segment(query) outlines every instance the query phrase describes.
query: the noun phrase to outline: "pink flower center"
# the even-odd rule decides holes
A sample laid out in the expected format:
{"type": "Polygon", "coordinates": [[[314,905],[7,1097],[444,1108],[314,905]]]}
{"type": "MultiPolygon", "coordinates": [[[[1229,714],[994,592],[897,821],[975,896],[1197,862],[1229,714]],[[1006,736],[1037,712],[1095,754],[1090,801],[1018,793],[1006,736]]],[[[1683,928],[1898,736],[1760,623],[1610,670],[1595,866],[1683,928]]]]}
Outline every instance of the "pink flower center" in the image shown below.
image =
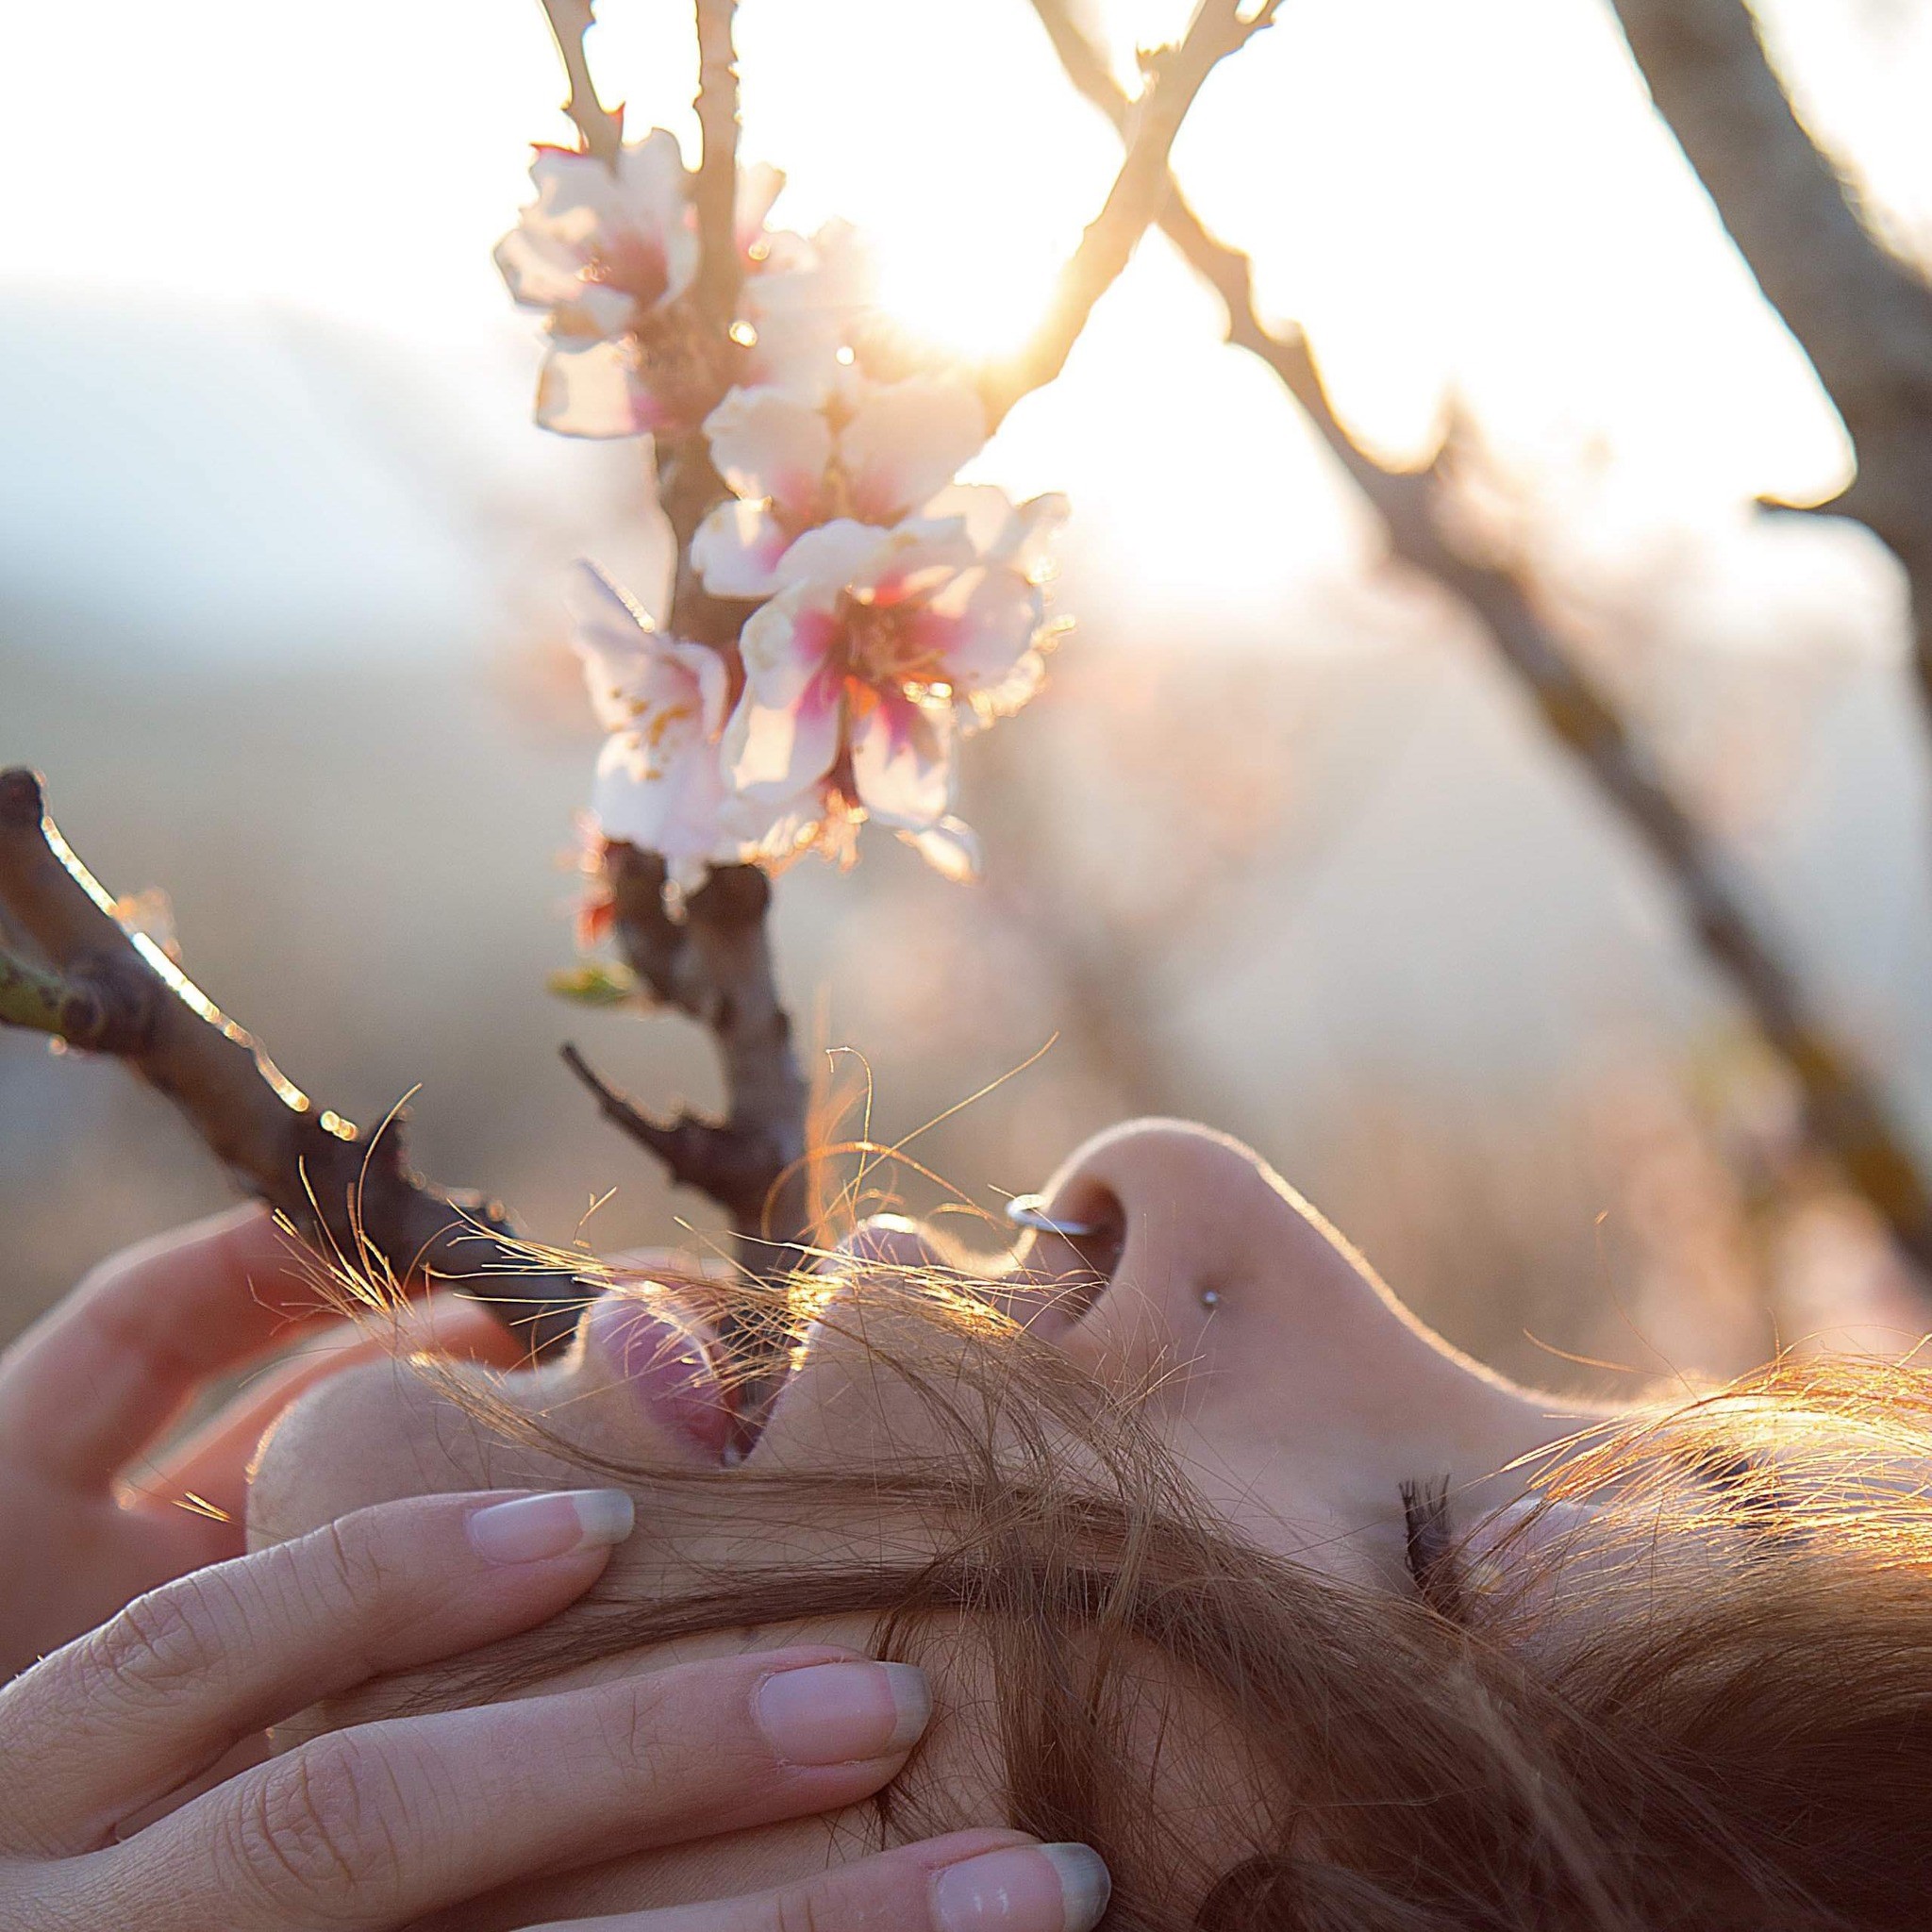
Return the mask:
{"type": "Polygon", "coordinates": [[[901,690],[908,685],[943,686],[950,676],[944,659],[941,628],[918,598],[891,594],[883,587],[862,597],[847,590],[841,594],[836,623],[842,641],[845,673],[855,683],[878,689],[901,690]]]}

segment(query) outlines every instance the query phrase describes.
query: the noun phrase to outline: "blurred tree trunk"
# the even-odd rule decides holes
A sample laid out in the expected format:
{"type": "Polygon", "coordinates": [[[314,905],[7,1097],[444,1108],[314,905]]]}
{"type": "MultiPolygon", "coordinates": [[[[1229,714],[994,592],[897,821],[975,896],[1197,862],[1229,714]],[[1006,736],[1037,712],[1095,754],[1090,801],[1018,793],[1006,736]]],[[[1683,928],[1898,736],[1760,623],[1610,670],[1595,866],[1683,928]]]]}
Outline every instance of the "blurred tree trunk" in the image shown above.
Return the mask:
{"type": "Polygon", "coordinates": [[[1762,291],[1802,346],[1853,441],[1858,471],[1848,490],[1822,508],[1863,523],[1900,559],[1911,598],[1915,664],[1922,698],[1932,710],[1932,280],[1884,244],[1860,210],[1858,194],[1800,123],[1769,58],[1745,0],[1612,0],[1649,91],[1762,291]]]}

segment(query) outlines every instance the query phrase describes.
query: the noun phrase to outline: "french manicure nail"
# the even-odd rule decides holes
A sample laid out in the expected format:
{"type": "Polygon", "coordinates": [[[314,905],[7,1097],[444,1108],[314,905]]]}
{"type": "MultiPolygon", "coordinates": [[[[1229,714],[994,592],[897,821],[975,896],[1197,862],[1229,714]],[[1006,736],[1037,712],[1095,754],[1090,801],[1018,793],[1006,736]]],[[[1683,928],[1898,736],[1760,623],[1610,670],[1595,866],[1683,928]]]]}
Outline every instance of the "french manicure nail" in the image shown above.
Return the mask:
{"type": "Polygon", "coordinates": [[[1105,1863],[1091,1847],[1075,1842],[1004,1848],[946,1867],[938,1874],[934,1888],[934,1916],[941,1932],[1091,1932],[1107,1907],[1112,1884],[1105,1863]]]}
{"type": "Polygon", "coordinates": [[[634,1526],[634,1505],[629,1494],[614,1489],[538,1493],[485,1507],[470,1514],[466,1527],[473,1546],[487,1562],[508,1565],[556,1558],[589,1548],[613,1545],[626,1540],[634,1526]]]}
{"type": "Polygon", "coordinates": [[[755,1697],[756,1719],[761,1731],[782,1757],[798,1765],[824,1766],[891,1756],[906,1750],[926,1726],[932,1707],[926,1674],[912,1664],[855,1661],[806,1666],[775,1673],[761,1681],[755,1697]]]}

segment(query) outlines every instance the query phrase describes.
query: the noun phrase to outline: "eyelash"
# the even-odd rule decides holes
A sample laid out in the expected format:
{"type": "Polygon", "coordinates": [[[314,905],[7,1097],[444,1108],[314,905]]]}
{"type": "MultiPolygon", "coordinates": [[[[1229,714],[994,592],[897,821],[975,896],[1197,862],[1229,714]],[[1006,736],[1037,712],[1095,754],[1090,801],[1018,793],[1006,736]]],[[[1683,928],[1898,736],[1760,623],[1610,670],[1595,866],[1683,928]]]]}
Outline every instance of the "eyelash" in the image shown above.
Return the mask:
{"type": "Polygon", "coordinates": [[[1461,1624],[1468,1621],[1469,1592],[1449,1514],[1450,1476],[1407,1479],[1399,1485],[1404,1512],[1406,1565],[1422,1602],[1448,1621],[1461,1624]]]}

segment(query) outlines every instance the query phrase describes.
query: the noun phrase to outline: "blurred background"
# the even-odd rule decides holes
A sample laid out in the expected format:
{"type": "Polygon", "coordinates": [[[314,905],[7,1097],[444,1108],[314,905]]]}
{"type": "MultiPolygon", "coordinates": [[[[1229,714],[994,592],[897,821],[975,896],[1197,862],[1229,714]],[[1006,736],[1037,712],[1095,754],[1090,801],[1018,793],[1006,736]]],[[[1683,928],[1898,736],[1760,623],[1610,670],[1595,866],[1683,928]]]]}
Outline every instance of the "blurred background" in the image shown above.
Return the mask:
{"type": "MultiPolygon", "coordinates": [[[[0,255],[0,760],[42,767],[63,829],[114,890],[166,889],[189,970],[325,1104],[370,1123],[408,1091],[420,1165],[501,1194],[538,1235],[612,1247],[710,1225],[604,1125],[556,1058],[565,1038],[641,1098],[714,1097],[707,1041],[685,1022],[568,1008],[542,983],[572,958],[573,825],[596,748],[557,594],[565,559],[588,552],[649,599],[662,558],[636,447],[561,442],[529,424],[538,349],[489,261],[525,199],[529,142],[568,140],[560,75],[535,0],[208,0],[189,9],[99,0],[86,13],[14,8],[0,31],[0,151],[14,190],[0,255]]],[[[1058,608],[1077,620],[1041,700],[969,751],[962,809],[987,839],[986,883],[953,888],[882,836],[849,877],[808,861],[779,886],[781,968],[817,1069],[850,1097],[870,1072],[873,1133],[907,1149],[980,1208],[1037,1185],[1083,1135],[1132,1112],[1185,1112],[1245,1137],[1354,1236],[1404,1296],[1456,1341],[1521,1375],[1599,1390],[1740,1369],[1807,1337],[1907,1341],[1932,1316],[1864,1209],[1794,1155],[1795,1095],[1690,936],[1676,897],[1440,592],[1384,563],[1378,530],[1270,374],[1221,341],[1221,312],[1157,235],[1100,306],[1061,382],[1024,403],[969,475],[1074,498],[1058,608]]],[[[1264,309],[1305,325],[1349,428],[1387,463],[1425,461],[1454,400],[1483,440],[1467,499],[1719,842],[1733,879],[1932,1158],[1932,815],[1897,565],[1856,525],[1756,510],[1756,497],[1823,500],[1848,475],[1845,438],[1805,360],[1741,266],[1597,0],[1302,0],[1204,92],[1174,162],[1205,219],[1256,258],[1264,309]]],[[[874,236],[895,311],[975,354],[1016,342],[1111,178],[1118,142],[1067,85],[1024,0],[742,0],[745,153],[788,170],[782,226],[848,215],[874,236]]],[[[0,1036],[0,1331],[10,1333],[115,1245],[224,1203],[228,1185],[172,1111],[113,1066],[0,1036]]],[[[1757,8],[1798,100],[1903,250],[1932,257],[1932,8],[1917,0],[1768,0],[1757,8]]],[[[687,8],[669,0],[606,0],[590,45],[605,98],[695,144],[687,8]]],[[[1185,22],[1169,0],[1103,0],[1089,15],[1119,62],[1185,22]]],[[[908,1170],[907,1206],[947,1198],[908,1170]]]]}

